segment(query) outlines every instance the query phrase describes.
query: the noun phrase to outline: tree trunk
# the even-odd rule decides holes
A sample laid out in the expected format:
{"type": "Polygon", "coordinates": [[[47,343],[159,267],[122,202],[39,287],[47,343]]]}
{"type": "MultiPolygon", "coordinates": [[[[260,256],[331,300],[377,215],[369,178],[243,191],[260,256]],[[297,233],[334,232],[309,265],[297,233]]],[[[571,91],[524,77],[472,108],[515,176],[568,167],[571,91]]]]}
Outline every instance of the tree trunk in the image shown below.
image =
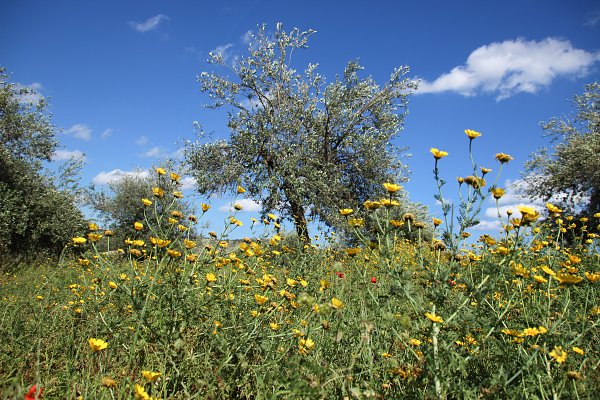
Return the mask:
{"type": "Polygon", "coordinates": [[[295,227],[297,235],[301,242],[305,244],[310,245],[311,241],[308,232],[307,221],[305,217],[305,210],[303,206],[299,203],[288,198],[290,205],[295,227]]]}

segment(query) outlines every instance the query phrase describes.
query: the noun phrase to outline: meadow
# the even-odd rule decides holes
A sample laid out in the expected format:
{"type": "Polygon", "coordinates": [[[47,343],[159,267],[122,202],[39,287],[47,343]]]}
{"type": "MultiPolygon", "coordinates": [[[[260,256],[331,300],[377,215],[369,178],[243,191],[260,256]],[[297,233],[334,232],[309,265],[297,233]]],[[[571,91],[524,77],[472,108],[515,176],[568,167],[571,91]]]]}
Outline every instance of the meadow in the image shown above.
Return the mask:
{"type": "MultiPolygon", "coordinates": [[[[600,388],[600,269],[599,236],[593,232],[600,223],[600,216],[576,219],[549,202],[543,215],[533,207],[521,206],[512,215],[499,215],[505,233],[466,241],[480,203],[490,196],[500,200],[504,190],[485,182],[487,172],[474,166],[472,174],[457,181],[462,203],[456,211],[444,202],[443,189],[449,185],[441,179],[438,164],[448,153],[431,148],[444,218],[418,222],[411,213],[394,220],[391,216],[401,187],[393,183],[384,184],[383,197],[365,202],[361,209],[340,209],[354,233],[352,241],[339,242],[335,235],[322,233],[319,244],[305,244],[282,232],[277,215],[268,214],[263,221],[243,220],[240,213],[232,213],[223,232],[206,232],[201,241],[191,234],[211,207],[203,203],[199,215],[184,215],[177,206],[182,194],[163,189],[178,181],[178,175],[157,167],[156,173],[166,183],[141,200],[147,218],[134,224],[139,236],[114,244],[113,234],[92,223],[68,244],[60,261],[36,264],[18,272],[5,272],[1,278],[0,389],[4,398],[135,399],[242,399],[495,398],[576,399],[594,398],[600,388]],[[227,239],[239,224],[252,224],[254,235],[235,245],[227,239]],[[435,232],[431,241],[420,234],[427,226],[435,232]]],[[[501,166],[511,158],[500,152],[496,157],[501,166]]]]}

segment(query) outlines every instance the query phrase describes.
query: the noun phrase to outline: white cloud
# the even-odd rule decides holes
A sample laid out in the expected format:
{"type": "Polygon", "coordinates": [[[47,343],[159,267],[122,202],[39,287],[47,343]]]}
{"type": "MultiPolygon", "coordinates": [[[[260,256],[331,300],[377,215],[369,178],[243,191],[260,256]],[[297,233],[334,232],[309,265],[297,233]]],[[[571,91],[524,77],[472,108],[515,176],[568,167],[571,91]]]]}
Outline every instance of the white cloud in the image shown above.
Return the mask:
{"type": "Polygon", "coordinates": [[[55,151],[52,157],[52,160],[57,161],[74,159],[78,159],[85,160],[85,154],[78,150],[73,150],[73,151],[62,149],[60,149],[55,151]]]}
{"type": "Polygon", "coordinates": [[[241,39],[242,43],[247,45],[248,44],[251,42],[253,34],[252,30],[249,30],[243,34],[240,39],[241,39]]]}
{"type": "Polygon", "coordinates": [[[146,145],[149,141],[149,139],[145,136],[140,136],[135,142],[137,146],[142,146],[146,145]]]}
{"type": "Polygon", "coordinates": [[[92,179],[92,183],[98,185],[103,185],[115,182],[127,176],[131,176],[148,177],[150,173],[146,170],[123,171],[119,169],[115,169],[108,172],[103,171],[98,174],[92,179]]]}
{"type": "MultiPolygon", "coordinates": [[[[498,215],[498,211],[504,222],[507,222],[507,211],[510,209],[515,217],[520,217],[517,206],[532,206],[543,215],[546,211],[546,202],[540,198],[529,198],[523,194],[527,189],[528,183],[521,179],[516,180],[507,180],[504,187],[506,194],[498,201],[498,205],[496,208],[496,202],[494,198],[490,196],[489,201],[490,206],[484,209],[481,222],[474,229],[484,230],[489,229],[488,226],[500,226],[498,215]]],[[[589,198],[585,196],[574,196],[573,200],[576,205],[588,204],[589,198]]],[[[548,200],[551,203],[558,204],[563,194],[558,193],[548,200]]]]}
{"type": "Polygon", "coordinates": [[[233,43],[229,43],[227,44],[218,46],[209,53],[210,55],[214,54],[215,55],[220,54],[224,62],[226,62],[229,58],[231,56],[231,52],[228,50],[233,47],[233,43]]]}
{"type": "Polygon", "coordinates": [[[75,124],[63,132],[63,134],[70,135],[78,139],[88,141],[90,140],[92,136],[92,132],[90,128],[86,125],[84,124],[75,124]]]}
{"type": "Polygon", "coordinates": [[[100,134],[101,139],[106,139],[112,135],[113,131],[113,129],[111,128],[107,128],[100,134]]]}
{"type": "Polygon", "coordinates": [[[500,221],[497,219],[495,220],[483,220],[479,222],[479,224],[471,228],[471,229],[475,230],[492,231],[490,230],[497,231],[501,229],[502,229],[502,225],[500,221]]]}
{"type": "Polygon", "coordinates": [[[192,177],[183,177],[180,181],[182,191],[183,190],[185,190],[194,189],[196,184],[196,179],[192,177]]]}
{"type": "Polygon", "coordinates": [[[129,24],[133,29],[139,32],[144,33],[152,30],[157,28],[160,23],[164,20],[169,20],[169,17],[163,14],[160,14],[153,17],[148,18],[147,20],[141,23],[133,22],[135,21],[130,21],[129,24]]]}
{"type": "Polygon", "coordinates": [[[22,104],[38,104],[40,100],[44,97],[41,93],[43,86],[39,83],[35,82],[29,85],[25,85],[15,84],[16,90],[27,89],[29,93],[23,94],[18,95],[19,102],[22,104]]]}
{"type": "Polygon", "coordinates": [[[157,147],[153,147],[148,150],[141,155],[143,157],[158,157],[164,154],[163,150],[160,147],[156,146],[157,147]]]}
{"type": "Polygon", "coordinates": [[[574,48],[568,40],[557,38],[547,38],[541,41],[526,41],[522,39],[510,40],[490,44],[479,47],[469,55],[465,65],[455,67],[449,72],[442,74],[432,82],[422,80],[416,93],[456,92],[465,96],[471,96],[480,93],[488,93],[497,95],[497,100],[505,99],[520,92],[535,93],[542,88],[548,86],[557,78],[563,76],[585,76],[593,64],[600,60],[600,52],[590,52],[580,49],[574,48]]]}
{"type": "Polygon", "coordinates": [[[225,212],[232,212],[235,210],[234,207],[235,204],[238,204],[242,206],[242,210],[240,211],[247,212],[257,212],[261,210],[261,204],[251,199],[241,199],[241,200],[233,202],[228,205],[221,206],[218,211],[225,212]]]}
{"type": "Polygon", "coordinates": [[[600,21],[600,11],[597,11],[599,10],[588,13],[588,15],[587,15],[583,25],[587,27],[593,27],[597,25],[600,21]]]}

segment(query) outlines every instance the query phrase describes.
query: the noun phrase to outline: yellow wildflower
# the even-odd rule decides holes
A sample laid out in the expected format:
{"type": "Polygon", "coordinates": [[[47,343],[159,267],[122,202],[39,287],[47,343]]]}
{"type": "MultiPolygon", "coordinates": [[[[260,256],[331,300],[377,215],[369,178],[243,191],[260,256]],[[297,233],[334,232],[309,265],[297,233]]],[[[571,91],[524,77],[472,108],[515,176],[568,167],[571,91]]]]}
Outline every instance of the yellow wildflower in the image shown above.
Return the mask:
{"type": "Polygon", "coordinates": [[[355,211],[354,210],[349,208],[344,208],[346,209],[340,209],[339,212],[342,216],[346,216],[351,214],[355,211]]]}
{"type": "Polygon", "coordinates": [[[255,301],[258,305],[262,305],[265,304],[268,300],[269,299],[265,296],[259,295],[260,294],[255,294],[254,299],[255,297],[255,301]]]}
{"type": "Polygon", "coordinates": [[[162,198],[164,195],[164,190],[158,187],[153,187],[152,190],[154,196],[158,198],[162,198]]]}
{"type": "Polygon", "coordinates": [[[509,155],[504,153],[497,153],[495,156],[496,159],[501,163],[507,163],[513,159],[514,158],[509,155]]]}
{"type": "Polygon", "coordinates": [[[156,168],[156,171],[158,175],[165,175],[166,173],[165,169],[160,167],[156,168]]]}
{"type": "Polygon", "coordinates": [[[93,338],[89,338],[88,342],[92,351],[94,352],[98,352],[107,348],[109,344],[105,341],[101,339],[93,338]]]}
{"type": "Polygon", "coordinates": [[[430,152],[434,157],[437,161],[438,160],[448,155],[448,152],[439,150],[440,149],[435,148],[431,148],[430,151],[430,152]]]}
{"type": "Polygon", "coordinates": [[[444,321],[442,317],[437,315],[433,313],[425,313],[425,316],[430,320],[435,323],[443,323],[444,321]]]}
{"type": "Polygon", "coordinates": [[[162,377],[162,373],[158,372],[155,372],[144,370],[141,372],[144,379],[148,382],[155,382],[161,375],[162,377]]]}
{"type": "Polygon", "coordinates": [[[562,346],[555,346],[554,348],[549,354],[556,362],[560,364],[565,362],[567,357],[567,351],[562,349],[562,346]]]}
{"type": "Polygon", "coordinates": [[[82,237],[73,237],[72,240],[74,245],[81,245],[86,243],[87,241],[87,239],[82,237]]]}
{"type": "Polygon", "coordinates": [[[386,190],[390,193],[396,193],[403,187],[397,184],[389,183],[384,183],[383,185],[386,190]]]}
{"type": "Polygon", "coordinates": [[[336,309],[340,309],[344,307],[344,303],[340,300],[334,297],[334,298],[331,299],[331,304],[332,308],[336,309]]]}
{"type": "Polygon", "coordinates": [[[476,138],[481,136],[481,133],[478,132],[470,129],[468,129],[464,131],[467,136],[468,136],[470,140],[472,140],[476,138]]]}
{"type": "Polygon", "coordinates": [[[135,393],[134,397],[135,399],[144,400],[152,400],[152,398],[150,396],[141,385],[137,384],[135,386],[135,393]]]}
{"type": "Polygon", "coordinates": [[[139,231],[143,230],[144,226],[141,222],[135,222],[133,225],[135,230],[138,231],[139,231]]]}
{"type": "Polygon", "coordinates": [[[215,274],[211,273],[207,273],[205,277],[207,282],[213,282],[217,281],[217,276],[215,274]]]}

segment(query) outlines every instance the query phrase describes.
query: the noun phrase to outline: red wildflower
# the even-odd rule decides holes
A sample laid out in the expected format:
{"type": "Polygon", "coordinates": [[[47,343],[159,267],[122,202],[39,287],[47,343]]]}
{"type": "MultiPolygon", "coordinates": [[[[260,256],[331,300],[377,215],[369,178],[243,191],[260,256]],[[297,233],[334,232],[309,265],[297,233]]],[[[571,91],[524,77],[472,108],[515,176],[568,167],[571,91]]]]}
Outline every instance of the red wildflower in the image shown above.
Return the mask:
{"type": "Polygon", "coordinates": [[[43,389],[42,387],[39,388],[39,392],[37,385],[36,386],[35,384],[30,387],[29,391],[25,394],[24,400],[35,400],[42,399],[42,395],[43,389]]]}
{"type": "Polygon", "coordinates": [[[375,284],[377,283],[377,281],[376,277],[372,277],[371,280],[372,283],[375,284]]]}
{"type": "Polygon", "coordinates": [[[346,276],[341,272],[335,272],[335,273],[339,278],[343,278],[346,276]]]}

